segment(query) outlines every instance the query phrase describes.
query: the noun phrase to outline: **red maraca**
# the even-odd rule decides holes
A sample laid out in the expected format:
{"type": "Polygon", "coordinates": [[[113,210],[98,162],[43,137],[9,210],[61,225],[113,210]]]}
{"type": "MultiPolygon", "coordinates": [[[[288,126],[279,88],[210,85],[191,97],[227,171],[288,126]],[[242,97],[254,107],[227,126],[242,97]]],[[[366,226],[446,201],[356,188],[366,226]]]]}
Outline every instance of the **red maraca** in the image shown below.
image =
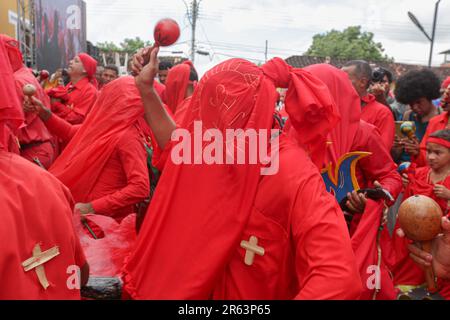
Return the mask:
{"type": "Polygon", "coordinates": [[[40,80],[42,81],[47,80],[50,76],[49,72],[46,70],[42,70],[39,75],[40,80]]]}
{"type": "MultiPolygon", "coordinates": [[[[405,200],[399,208],[398,219],[400,227],[402,228],[408,238],[414,241],[420,242],[424,251],[431,253],[432,245],[432,241],[438,236],[441,231],[441,220],[443,216],[442,210],[434,200],[428,197],[421,195],[416,195],[405,200]]],[[[429,292],[433,293],[437,291],[437,287],[434,278],[434,273],[431,267],[430,267],[425,270],[426,278],[429,292]]]]}
{"type": "MultiPolygon", "coordinates": [[[[175,20],[168,18],[159,21],[156,25],[154,31],[155,46],[159,47],[163,47],[170,46],[177,42],[179,38],[181,33],[180,28],[178,24],[175,20]]],[[[143,56],[144,61],[143,62],[144,66],[148,64],[150,60],[150,54],[145,55],[147,56],[143,56]]],[[[133,70],[133,76],[138,76],[133,70]]]]}
{"type": "Polygon", "coordinates": [[[177,42],[180,36],[180,28],[178,24],[175,20],[168,18],[160,20],[155,26],[154,33],[155,45],[165,47],[170,46],[177,42]]]}

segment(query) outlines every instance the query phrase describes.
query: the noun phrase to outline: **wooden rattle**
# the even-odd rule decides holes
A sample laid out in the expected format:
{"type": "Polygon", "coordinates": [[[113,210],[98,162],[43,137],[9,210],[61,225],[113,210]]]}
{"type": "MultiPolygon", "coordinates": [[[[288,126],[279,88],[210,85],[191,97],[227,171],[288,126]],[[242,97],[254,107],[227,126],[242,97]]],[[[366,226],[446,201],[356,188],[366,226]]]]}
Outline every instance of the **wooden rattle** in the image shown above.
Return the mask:
{"type": "MultiPolygon", "coordinates": [[[[432,242],[441,232],[441,222],[443,215],[442,211],[438,204],[432,199],[426,196],[421,195],[417,195],[409,198],[403,202],[399,209],[398,217],[400,226],[403,230],[407,238],[422,244],[422,249],[428,253],[432,253],[432,242]]],[[[425,274],[429,293],[434,293],[438,290],[432,266],[425,269],[425,274]]]]}

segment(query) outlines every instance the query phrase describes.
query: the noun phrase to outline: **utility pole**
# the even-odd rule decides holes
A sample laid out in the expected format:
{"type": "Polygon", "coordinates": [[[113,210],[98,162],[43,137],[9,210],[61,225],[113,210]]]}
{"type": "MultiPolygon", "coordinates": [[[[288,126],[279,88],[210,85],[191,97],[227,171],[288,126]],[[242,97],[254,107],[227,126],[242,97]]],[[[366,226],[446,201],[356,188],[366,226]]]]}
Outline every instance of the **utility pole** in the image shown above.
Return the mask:
{"type": "Polygon", "coordinates": [[[268,60],[268,40],[266,40],[265,51],[265,62],[269,61],[268,60]]]}
{"type": "Polygon", "coordinates": [[[18,18],[17,29],[17,37],[20,44],[20,49],[24,57],[24,61],[28,67],[36,67],[36,56],[35,47],[36,43],[35,34],[35,4],[34,0],[17,0],[17,14],[18,18]]]}
{"type": "Polygon", "coordinates": [[[188,12],[188,15],[190,23],[192,28],[191,30],[192,34],[191,45],[191,61],[195,63],[196,45],[196,33],[197,23],[199,12],[199,8],[201,0],[197,1],[198,0],[192,0],[191,5],[190,12],[188,12]]]}
{"type": "Polygon", "coordinates": [[[438,0],[435,5],[435,10],[433,24],[432,34],[431,36],[426,32],[424,28],[420,22],[414,14],[408,11],[408,15],[411,20],[419,29],[431,43],[429,60],[428,67],[430,67],[431,69],[432,63],[432,58],[435,40],[436,28],[438,16],[439,6],[441,0],[438,0]]]}
{"type": "Polygon", "coordinates": [[[432,36],[430,52],[429,65],[430,68],[432,64],[432,59],[434,46],[435,40],[436,27],[438,15],[439,5],[441,0],[438,0],[435,5],[435,9],[433,25],[432,36]]]}

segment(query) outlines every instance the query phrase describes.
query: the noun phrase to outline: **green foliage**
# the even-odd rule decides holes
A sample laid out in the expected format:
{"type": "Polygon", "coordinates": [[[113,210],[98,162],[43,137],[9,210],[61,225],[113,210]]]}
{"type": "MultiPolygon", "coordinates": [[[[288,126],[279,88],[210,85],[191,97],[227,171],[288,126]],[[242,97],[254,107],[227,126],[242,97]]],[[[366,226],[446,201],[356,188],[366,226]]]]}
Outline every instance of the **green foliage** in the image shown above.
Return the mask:
{"type": "Polygon", "coordinates": [[[101,51],[112,52],[120,52],[135,53],[138,49],[151,45],[150,41],[146,42],[138,37],[137,37],[133,39],[129,38],[124,39],[120,44],[118,47],[115,43],[111,42],[105,42],[97,43],[96,45],[101,51]]]}
{"type": "Polygon", "coordinates": [[[306,53],[306,55],[312,56],[337,58],[350,60],[361,59],[371,61],[390,61],[394,60],[383,54],[384,49],[381,43],[378,43],[373,40],[374,34],[370,32],[361,32],[361,26],[351,26],[343,31],[332,30],[324,34],[318,34],[313,37],[313,43],[306,53]]]}
{"type": "Polygon", "coordinates": [[[101,51],[114,52],[120,52],[121,50],[117,45],[112,42],[99,42],[101,43],[97,43],[96,45],[101,51]]]}

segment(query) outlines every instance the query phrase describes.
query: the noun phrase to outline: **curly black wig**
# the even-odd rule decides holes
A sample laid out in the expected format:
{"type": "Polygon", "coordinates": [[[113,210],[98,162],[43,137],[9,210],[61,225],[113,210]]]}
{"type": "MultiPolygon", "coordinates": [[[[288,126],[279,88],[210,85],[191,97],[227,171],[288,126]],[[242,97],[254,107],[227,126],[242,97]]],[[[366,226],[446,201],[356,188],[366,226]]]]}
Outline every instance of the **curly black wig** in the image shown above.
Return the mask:
{"type": "Polygon", "coordinates": [[[441,82],[435,73],[430,70],[425,69],[419,70],[411,71],[399,78],[396,85],[395,94],[397,101],[403,104],[410,104],[422,98],[425,98],[430,101],[437,99],[441,96],[440,90],[441,82]]]}

